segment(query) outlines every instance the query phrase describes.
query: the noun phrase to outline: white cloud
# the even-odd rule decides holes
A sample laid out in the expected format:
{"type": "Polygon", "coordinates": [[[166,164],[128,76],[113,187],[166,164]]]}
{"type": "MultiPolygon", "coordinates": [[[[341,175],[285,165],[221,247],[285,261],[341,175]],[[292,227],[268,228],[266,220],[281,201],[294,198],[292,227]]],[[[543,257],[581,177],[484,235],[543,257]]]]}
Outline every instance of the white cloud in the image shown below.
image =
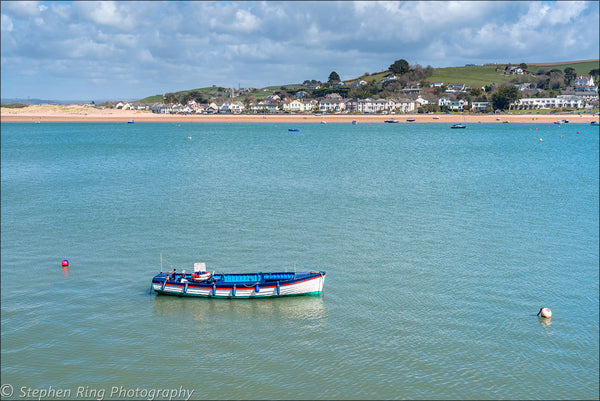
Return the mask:
{"type": "Polygon", "coordinates": [[[81,16],[89,21],[100,25],[107,26],[124,30],[130,30],[135,28],[137,24],[132,12],[131,4],[121,3],[110,1],[89,2],[85,1],[75,3],[81,16]]]}
{"type": "Polygon", "coordinates": [[[325,80],[333,69],[346,79],[367,72],[381,71],[400,57],[417,64],[441,67],[477,62],[562,61],[598,57],[598,2],[589,1],[567,2],[424,1],[306,2],[108,2],[2,2],[2,94],[35,81],[18,81],[25,70],[60,91],[65,84],[108,91],[136,90],[136,94],[117,93],[122,97],[138,95],[142,97],[167,88],[174,90],[213,84],[226,85],[238,82],[259,87],[269,84],[284,84],[312,79],[325,80]],[[86,85],[91,76],[95,82],[105,82],[103,86],[86,85]],[[132,84],[140,81],[137,90],[132,84]]]}
{"type": "Polygon", "coordinates": [[[19,18],[33,17],[38,16],[48,8],[39,1],[2,1],[2,6],[3,12],[9,13],[19,18]]]}
{"type": "Polygon", "coordinates": [[[250,32],[255,30],[259,27],[260,23],[259,19],[251,13],[245,10],[237,10],[235,16],[235,21],[232,29],[242,32],[250,32]]]}
{"type": "Polygon", "coordinates": [[[13,30],[14,26],[11,18],[5,14],[1,14],[1,18],[0,27],[2,31],[10,32],[13,30]]]}

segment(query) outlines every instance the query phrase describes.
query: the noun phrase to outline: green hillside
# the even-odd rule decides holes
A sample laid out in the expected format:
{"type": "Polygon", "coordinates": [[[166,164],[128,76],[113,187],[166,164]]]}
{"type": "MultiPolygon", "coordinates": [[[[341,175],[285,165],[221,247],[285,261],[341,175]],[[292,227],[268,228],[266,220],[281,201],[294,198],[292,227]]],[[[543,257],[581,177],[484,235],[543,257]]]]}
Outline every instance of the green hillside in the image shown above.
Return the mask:
{"type": "MultiPolygon", "coordinates": [[[[459,83],[463,83],[469,86],[485,86],[493,83],[497,85],[511,81],[516,76],[505,75],[503,71],[507,64],[491,64],[493,65],[436,68],[433,75],[428,78],[428,82],[443,82],[444,84],[459,83]],[[500,71],[496,72],[497,67],[500,71]]],[[[536,74],[540,68],[546,68],[547,70],[558,69],[562,71],[569,66],[576,70],[577,75],[589,75],[589,71],[599,67],[599,60],[594,61],[589,61],[552,64],[527,64],[527,71],[536,74]]],[[[513,65],[518,65],[521,63],[513,63],[513,65]]]]}
{"type": "MultiPolygon", "coordinates": [[[[503,74],[506,64],[488,64],[490,65],[435,68],[433,74],[426,79],[430,82],[442,82],[446,85],[458,83],[463,83],[469,86],[482,86],[493,84],[497,86],[515,79],[515,76],[503,74]]],[[[577,75],[589,75],[590,70],[599,68],[600,60],[586,60],[560,63],[527,63],[527,71],[534,74],[543,68],[547,70],[558,69],[562,71],[568,67],[574,68],[577,75]]],[[[212,86],[212,87],[193,89],[170,93],[180,99],[194,92],[201,95],[203,99],[229,99],[230,94],[227,88],[212,86]]],[[[295,92],[306,88],[300,84],[287,84],[279,86],[272,86],[243,93],[234,100],[242,100],[249,96],[260,99],[271,93],[280,91],[283,86],[287,91],[295,92]]],[[[377,84],[390,72],[384,71],[346,80],[347,84],[360,79],[377,84]]],[[[163,94],[159,94],[136,101],[142,103],[163,102],[163,94]]],[[[517,66],[521,62],[516,62],[511,64],[517,66]]]]}

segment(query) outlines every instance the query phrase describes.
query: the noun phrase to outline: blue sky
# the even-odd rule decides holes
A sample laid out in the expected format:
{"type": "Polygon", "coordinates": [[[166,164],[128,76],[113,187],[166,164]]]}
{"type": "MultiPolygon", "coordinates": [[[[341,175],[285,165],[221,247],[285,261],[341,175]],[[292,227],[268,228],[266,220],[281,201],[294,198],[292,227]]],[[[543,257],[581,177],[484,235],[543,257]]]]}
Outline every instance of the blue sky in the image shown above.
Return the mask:
{"type": "Polygon", "coordinates": [[[208,2],[204,1],[144,2],[123,1],[119,2],[38,2],[10,1],[1,3],[1,98],[86,99],[137,99],[156,94],[216,85],[227,87],[258,87],[296,83],[313,79],[326,81],[331,71],[336,71],[342,79],[351,79],[363,74],[386,70],[396,59],[406,59],[409,63],[442,67],[487,63],[553,62],[599,58],[599,3],[595,1],[528,2],[470,1],[346,2],[322,1],[258,2],[208,2]]]}

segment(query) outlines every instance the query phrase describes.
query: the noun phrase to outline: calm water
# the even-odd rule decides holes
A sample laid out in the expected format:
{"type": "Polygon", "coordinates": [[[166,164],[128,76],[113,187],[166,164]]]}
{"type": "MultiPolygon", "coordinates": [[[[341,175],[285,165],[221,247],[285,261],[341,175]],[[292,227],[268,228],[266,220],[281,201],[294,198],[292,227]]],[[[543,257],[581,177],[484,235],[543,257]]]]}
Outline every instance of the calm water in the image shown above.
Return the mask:
{"type": "MultiPolygon", "coordinates": [[[[599,398],[599,128],[582,124],[475,124],[458,132],[443,124],[294,124],[301,132],[288,132],[288,124],[43,124],[3,123],[1,134],[1,374],[3,399],[21,399],[26,391],[71,391],[70,399],[152,398],[150,390],[188,389],[194,399],[595,399],[599,398]],[[149,294],[150,278],[159,271],[162,251],[164,268],[192,269],[193,262],[206,262],[211,272],[323,269],[327,271],[324,296],[265,300],[183,299],[149,294]],[[535,316],[542,305],[554,311],[550,323],[535,316]],[[63,258],[72,262],[67,272],[59,266],[63,258]]],[[[169,399],[162,393],[154,393],[154,399],[169,399]]]]}

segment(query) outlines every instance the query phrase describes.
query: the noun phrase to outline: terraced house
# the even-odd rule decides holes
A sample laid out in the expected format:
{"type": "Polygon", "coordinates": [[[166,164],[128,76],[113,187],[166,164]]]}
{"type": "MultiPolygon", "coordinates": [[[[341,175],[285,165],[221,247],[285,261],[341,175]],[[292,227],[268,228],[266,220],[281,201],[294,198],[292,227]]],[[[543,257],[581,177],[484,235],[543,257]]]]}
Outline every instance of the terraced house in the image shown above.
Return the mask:
{"type": "Polygon", "coordinates": [[[318,102],[316,100],[312,99],[300,100],[302,99],[294,99],[296,100],[285,101],[282,103],[282,107],[283,111],[292,112],[309,112],[314,110],[318,106],[318,102]]]}
{"type": "Polygon", "coordinates": [[[540,109],[563,108],[583,108],[584,104],[581,98],[577,97],[560,97],[555,98],[523,98],[518,101],[514,104],[516,109],[525,110],[540,109]]]}
{"type": "Polygon", "coordinates": [[[343,98],[337,93],[328,94],[325,99],[321,100],[318,105],[319,105],[319,111],[324,112],[338,112],[346,110],[346,104],[343,98]]]}

